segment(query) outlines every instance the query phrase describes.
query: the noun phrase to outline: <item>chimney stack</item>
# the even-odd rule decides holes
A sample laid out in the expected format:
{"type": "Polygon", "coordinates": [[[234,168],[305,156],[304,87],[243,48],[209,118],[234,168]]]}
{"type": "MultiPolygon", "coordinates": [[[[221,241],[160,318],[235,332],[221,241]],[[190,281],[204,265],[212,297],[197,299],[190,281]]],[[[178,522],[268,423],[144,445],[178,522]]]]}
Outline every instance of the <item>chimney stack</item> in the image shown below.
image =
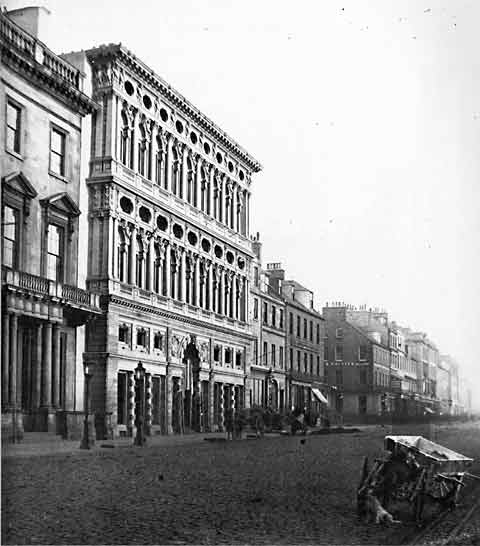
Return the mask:
{"type": "Polygon", "coordinates": [[[50,41],[49,30],[50,19],[49,21],[50,12],[47,8],[40,6],[31,6],[12,10],[6,12],[7,17],[29,34],[33,36],[43,43],[47,43],[50,41]]]}

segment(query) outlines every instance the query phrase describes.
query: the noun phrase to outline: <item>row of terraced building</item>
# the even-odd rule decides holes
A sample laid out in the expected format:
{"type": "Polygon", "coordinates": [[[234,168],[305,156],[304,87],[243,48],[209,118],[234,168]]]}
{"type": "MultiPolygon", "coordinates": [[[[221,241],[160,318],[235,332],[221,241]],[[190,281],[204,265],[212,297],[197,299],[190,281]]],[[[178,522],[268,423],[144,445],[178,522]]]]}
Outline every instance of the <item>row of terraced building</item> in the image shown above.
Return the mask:
{"type": "MultiPolygon", "coordinates": [[[[122,45],[113,44],[61,55],[54,54],[41,39],[47,12],[44,8],[26,8],[0,13],[1,87],[0,133],[2,190],[2,429],[7,437],[36,431],[80,437],[85,403],[85,371],[91,379],[91,419],[99,438],[135,434],[135,372],[140,361],[145,372],[146,424],[149,435],[224,429],[226,411],[258,406],[285,413],[296,407],[320,415],[378,414],[387,411],[437,411],[441,363],[433,344],[419,334],[406,332],[377,315],[340,306],[315,310],[313,292],[287,276],[280,263],[263,264],[260,237],[250,235],[251,178],[262,169],[258,161],[183,96],[122,45]]],[[[453,382],[455,364],[450,362],[448,383],[449,412],[461,407],[459,381],[453,382]]]]}

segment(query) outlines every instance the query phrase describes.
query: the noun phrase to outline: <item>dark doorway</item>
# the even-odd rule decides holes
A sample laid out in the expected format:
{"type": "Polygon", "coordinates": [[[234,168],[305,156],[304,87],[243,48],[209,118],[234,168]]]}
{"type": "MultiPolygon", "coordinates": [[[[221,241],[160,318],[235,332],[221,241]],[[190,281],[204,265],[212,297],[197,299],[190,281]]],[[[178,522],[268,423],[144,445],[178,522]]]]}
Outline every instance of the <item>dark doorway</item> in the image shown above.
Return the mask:
{"type": "Polygon", "coordinates": [[[184,428],[186,432],[191,431],[201,432],[201,400],[200,377],[200,360],[198,351],[194,343],[190,342],[186,347],[183,360],[184,366],[184,393],[183,416],[184,428]]]}

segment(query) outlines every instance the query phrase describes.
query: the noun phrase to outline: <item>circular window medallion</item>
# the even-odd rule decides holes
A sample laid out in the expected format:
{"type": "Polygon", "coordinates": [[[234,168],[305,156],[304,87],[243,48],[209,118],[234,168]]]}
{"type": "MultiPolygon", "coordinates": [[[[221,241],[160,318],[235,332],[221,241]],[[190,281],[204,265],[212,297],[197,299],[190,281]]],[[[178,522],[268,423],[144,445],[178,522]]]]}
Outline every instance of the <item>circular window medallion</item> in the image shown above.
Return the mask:
{"type": "Polygon", "coordinates": [[[128,198],[124,196],[120,199],[120,206],[122,210],[128,214],[131,214],[133,210],[133,202],[128,198]]]}
{"type": "Polygon", "coordinates": [[[148,109],[150,109],[152,105],[152,101],[148,95],[144,95],[143,98],[143,102],[144,106],[148,109]]]}
{"type": "Polygon", "coordinates": [[[206,252],[210,252],[211,246],[211,242],[204,238],[201,243],[202,249],[206,252]]]}
{"type": "Polygon", "coordinates": [[[229,172],[233,172],[234,168],[234,166],[232,162],[230,160],[228,163],[228,168],[229,172]]]}
{"type": "Polygon", "coordinates": [[[162,231],[166,231],[166,230],[168,226],[168,222],[167,218],[161,215],[160,214],[157,218],[157,227],[162,231]]]}
{"type": "Polygon", "coordinates": [[[229,264],[233,264],[234,260],[234,255],[231,251],[227,251],[226,255],[226,259],[229,264]]]}
{"type": "Polygon", "coordinates": [[[207,155],[210,154],[211,149],[209,144],[207,143],[209,142],[205,142],[204,145],[204,151],[207,155]]]}
{"type": "Polygon", "coordinates": [[[198,237],[197,236],[194,232],[190,231],[187,236],[188,240],[188,241],[192,246],[196,246],[198,241],[198,237]]]}
{"type": "Polygon", "coordinates": [[[167,122],[169,119],[169,115],[166,109],[165,108],[161,108],[160,111],[160,117],[163,122],[167,122]]]}
{"type": "Polygon", "coordinates": [[[217,162],[220,164],[222,163],[223,159],[223,158],[220,152],[217,152],[216,157],[217,162]]]}
{"type": "Polygon", "coordinates": [[[130,81],[126,80],[124,84],[124,88],[126,92],[129,96],[132,96],[134,94],[134,90],[135,90],[133,85],[130,81]]]}
{"type": "Polygon", "coordinates": [[[240,170],[239,175],[240,180],[242,180],[243,181],[245,177],[244,173],[245,172],[241,171],[240,170]]]}
{"type": "Polygon", "coordinates": [[[241,257],[239,257],[237,261],[238,267],[243,270],[245,267],[245,260],[241,257]]]}
{"type": "Polygon", "coordinates": [[[190,139],[193,144],[197,144],[198,140],[196,133],[192,132],[190,134],[190,139]]]}
{"type": "Polygon", "coordinates": [[[139,209],[139,215],[142,221],[146,223],[150,223],[152,216],[151,212],[147,207],[143,206],[142,205],[139,209]]]}
{"type": "Polygon", "coordinates": [[[218,245],[216,245],[214,249],[215,256],[218,258],[221,258],[223,255],[223,249],[218,245]]]}
{"type": "Polygon", "coordinates": [[[183,124],[179,121],[177,119],[175,126],[178,133],[183,133],[184,127],[183,129],[183,124]]]}
{"type": "Polygon", "coordinates": [[[173,233],[176,238],[180,239],[183,237],[184,231],[182,227],[178,224],[174,224],[173,229],[173,233]]]}

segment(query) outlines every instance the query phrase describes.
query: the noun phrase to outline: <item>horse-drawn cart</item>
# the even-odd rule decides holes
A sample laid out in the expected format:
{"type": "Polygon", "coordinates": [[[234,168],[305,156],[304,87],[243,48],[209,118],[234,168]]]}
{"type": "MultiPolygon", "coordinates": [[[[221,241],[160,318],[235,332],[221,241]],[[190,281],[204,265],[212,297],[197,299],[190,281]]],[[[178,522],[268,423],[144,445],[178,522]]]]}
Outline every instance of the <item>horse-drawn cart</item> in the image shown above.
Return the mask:
{"type": "Polygon", "coordinates": [[[363,464],[361,481],[357,490],[357,504],[359,515],[365,515],[368,511],[369,499],[374,498],[382,510],[387,510],[405,502],[410,504],[417,522],[421,521],[426,502],[440,503],[445,507],[454,507],[457,503],[467,473],[466,468],[472,464],[473,460],[420,436],[385,436],[385,456],[374,460],[371,468],[366,457],[363,464]]]}

